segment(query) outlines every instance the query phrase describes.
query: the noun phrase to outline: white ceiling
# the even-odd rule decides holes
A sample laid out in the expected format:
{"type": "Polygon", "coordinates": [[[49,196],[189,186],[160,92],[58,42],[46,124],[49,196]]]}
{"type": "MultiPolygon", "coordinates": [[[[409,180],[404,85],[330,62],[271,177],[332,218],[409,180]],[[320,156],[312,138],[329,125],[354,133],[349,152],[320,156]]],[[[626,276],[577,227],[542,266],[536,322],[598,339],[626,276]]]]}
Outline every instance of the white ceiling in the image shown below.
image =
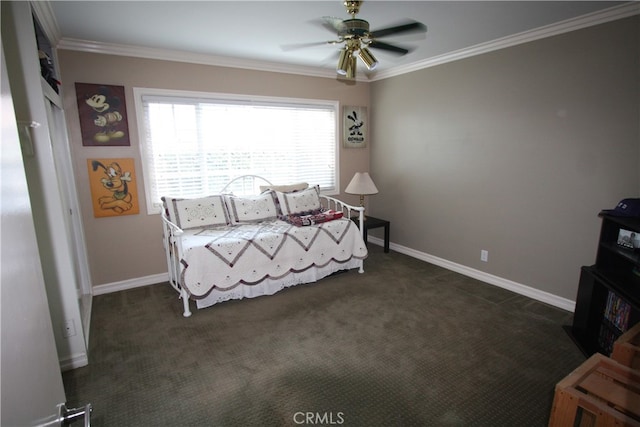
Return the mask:
{"type": "MultiPolygon", "coordinates": [[[[330,75],[334,74],[338,47],[329,44],[301,49],[287,50],[286,45],[334,40],[334,35],[318,24],[322,16],[334,16],[343,19],[349,18],[341,0],[257,1],[67,1],[53,0],[50,4],[58,29],[58,48],[127,53],[135,55],[174,57],[178,54],[200,61],[246,67],[330,75]]],[[[494,49],[601,22],[636,13],[638,5],[611,1],[382,1],[370,0],[364,2],[357,17],[368,21],[373,31],[410,19],[425,23],[428,33],[420,35],[391,36],[380,40],[414,49],[408,54],[400,57],[378,50],[371,49],[381,63],[375,73],[365,73],[372,79],[423,67],[429,63],[469,52],[494,49]]],[[[362,76],[364,66],[359,62],[358,75],[362,76]]]]}

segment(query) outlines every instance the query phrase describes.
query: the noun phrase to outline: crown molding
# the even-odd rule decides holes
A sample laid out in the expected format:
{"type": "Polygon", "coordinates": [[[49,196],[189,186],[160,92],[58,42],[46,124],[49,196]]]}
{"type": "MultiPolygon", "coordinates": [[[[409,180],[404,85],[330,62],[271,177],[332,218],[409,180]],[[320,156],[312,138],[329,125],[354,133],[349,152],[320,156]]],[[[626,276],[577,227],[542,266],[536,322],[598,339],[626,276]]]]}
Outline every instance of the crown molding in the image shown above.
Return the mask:
{"type": "MultiPolygon", "coordinates": [[[[525,43],[640,14],[640,2],[634,1],[542,27],[497,39],[402,66],[395,67],[367,75],[360,73],[355,80],[365,82],[372,82],[447,63],[525,43]]],[[[53,37],[57,42],[56,48],[60,49],[105,54],[171,61],[281,73],[336,79],[334,70],[313,67],[203,54],[174,50],[105,43],[68,38],[53,37]]],[[[53,35],[60,34],[52,11],[48,1],[31,3],[41,5],[42,15],[52,22],[47,25],[53,35]]]]}
{"type": "MultiPolygon", "coordinates": [[[[80,51],[94,53],[172,61],[233,68],[308,76],[336,79],[336,71],[316,67],[287,64],[212,55],[175,50],[163,49],[117,44],[113,44],[68,38],[62,38],[57,44],[57,49],[80,51]]],[[[365,81],[368,79],[356,79],[365,81]]]]}
{"type": "Polygon", "coordinates": [[[371,76],[370,81],[375,81],[455,61],[525,43],[570,32],[584,28],[597,25],[640,14],[640,2],[632,2],[577,17],[531,30],[508,36],[430,58],[410,64],[382,71],[371,76]]]}

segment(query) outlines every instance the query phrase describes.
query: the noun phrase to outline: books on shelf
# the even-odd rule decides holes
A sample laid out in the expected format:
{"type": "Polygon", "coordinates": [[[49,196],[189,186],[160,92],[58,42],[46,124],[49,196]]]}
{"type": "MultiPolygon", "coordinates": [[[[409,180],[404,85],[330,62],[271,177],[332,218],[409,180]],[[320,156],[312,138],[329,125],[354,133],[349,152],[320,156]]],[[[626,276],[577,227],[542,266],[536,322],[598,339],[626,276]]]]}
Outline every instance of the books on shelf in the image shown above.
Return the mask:
{"type": "Polygon", "coordinates": [[[598,339],[598,344],[600,348],[606,355],[610,355],[613,349],[614,343],[620,334],[614,332],[606,323],[601,324],[598,339]]]}
{"type": "Polygon", "coordinates": [[[606,321],[603,321],[600,327],[598,339],[598,343],[601,349],[607,354],[611,354],[614,343],[619,336],[628,329],[629,318],[631,310],[630,304],[625,301],[613,292],[609,290],[603,316],[606,321]]]}
{"type": "Polygon", "coordinates": [[[631,310],[630,304],[625,301],[613,292],[609,291],[606,305],[604,313],[604,317],[612,323],[619,331],[623,332],[627,330],[628,326],[629,317],[631,310]]]}

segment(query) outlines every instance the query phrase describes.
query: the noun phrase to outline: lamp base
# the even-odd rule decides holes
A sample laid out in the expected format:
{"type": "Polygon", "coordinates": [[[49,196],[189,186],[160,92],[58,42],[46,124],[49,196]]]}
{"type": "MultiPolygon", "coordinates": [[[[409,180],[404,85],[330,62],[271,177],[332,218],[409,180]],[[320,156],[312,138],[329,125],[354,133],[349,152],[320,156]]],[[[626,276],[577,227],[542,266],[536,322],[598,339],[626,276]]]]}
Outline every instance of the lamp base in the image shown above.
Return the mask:
{"type": "MultiPolygon", "coordinates": [[[[361,194],[360,197],[360,207],[364,208],[364,195],[361,194]]],[[[367,216],[365,213],[363,220],[365,221],[367,220],[367,216]]]]}

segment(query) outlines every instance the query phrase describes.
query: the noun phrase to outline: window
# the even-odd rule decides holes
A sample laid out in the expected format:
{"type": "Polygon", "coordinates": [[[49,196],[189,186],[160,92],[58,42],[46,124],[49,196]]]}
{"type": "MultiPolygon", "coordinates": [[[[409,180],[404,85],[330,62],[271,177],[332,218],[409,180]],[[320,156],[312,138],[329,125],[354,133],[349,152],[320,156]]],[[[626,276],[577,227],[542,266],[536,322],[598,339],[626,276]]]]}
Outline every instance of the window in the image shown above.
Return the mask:
{"type": "Polygon", "coordinates": [[[247,174],[265,177],[275,184],[306,182],[319,186],[323,192],[336,193],[338,188],[337,102],[274,98],[252,97],[135,88],[134,92],[139,124],[142,157],[148,213],[159,213],[162,196],[183,197],[200,197],[217,193],[233,178],[247,174]]]}

